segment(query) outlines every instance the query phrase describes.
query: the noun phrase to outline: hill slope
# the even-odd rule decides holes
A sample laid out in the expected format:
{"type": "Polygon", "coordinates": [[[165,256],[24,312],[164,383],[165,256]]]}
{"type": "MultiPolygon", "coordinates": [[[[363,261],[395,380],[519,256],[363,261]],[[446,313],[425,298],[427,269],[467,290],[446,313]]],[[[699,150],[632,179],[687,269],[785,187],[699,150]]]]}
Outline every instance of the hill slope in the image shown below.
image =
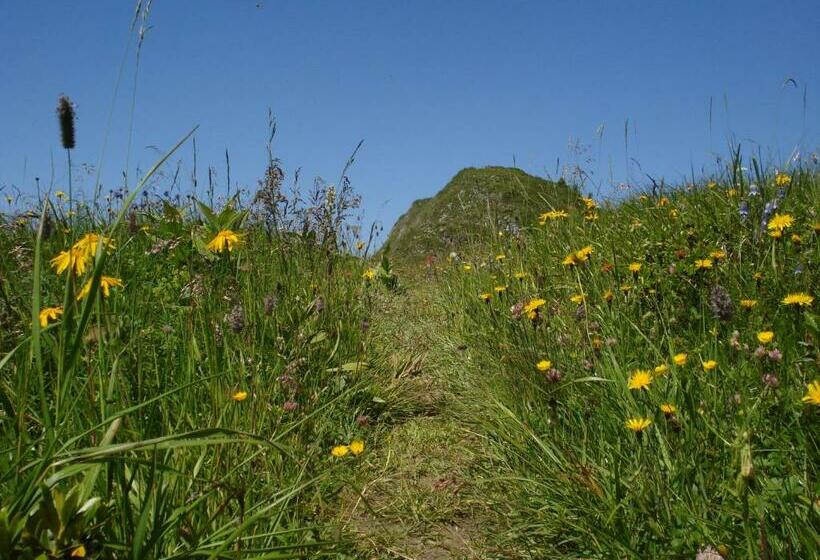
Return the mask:
{"type": "Polygon", "coordinates": [[[389,257],[400,261],[413,262],[430,255],[440,256],[449,252],[462,250],[465,244],[475,240],[490,226],[490,231],[517,229],[520,225],[533,223],[539,213],[554,205],[569,206],[578,198],[576,192],[562,181],[552,182],[528,174],[520,169],[493,166],[481,168],[464,168],[434,197],[416,200],[405,214],[401,216],[392,229],[386,245],[389,257]]]}

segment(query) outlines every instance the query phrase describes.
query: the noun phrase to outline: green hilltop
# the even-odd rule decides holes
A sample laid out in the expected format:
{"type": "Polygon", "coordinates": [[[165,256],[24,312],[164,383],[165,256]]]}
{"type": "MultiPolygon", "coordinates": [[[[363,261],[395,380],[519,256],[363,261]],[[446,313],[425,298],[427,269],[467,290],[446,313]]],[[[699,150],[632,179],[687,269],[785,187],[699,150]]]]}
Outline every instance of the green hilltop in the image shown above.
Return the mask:
{"type": "Polygon", "coordinates": [[[452,251],[461,251],[466,246],[478,240],[482,232],[513,230],[533,223],[541,212],[554,206],[567,207],[574,205],[578,197],[576,191],[562,180],[555,182],[536,177],[516,168],[489,166],[481,168],[466,168],[457,173],[443,189],[433,197],[416,200],[404,215],[400,217],[390,232],[385,248],[389,258],[410,264],[431,255],[440,257],[452,251]]]}

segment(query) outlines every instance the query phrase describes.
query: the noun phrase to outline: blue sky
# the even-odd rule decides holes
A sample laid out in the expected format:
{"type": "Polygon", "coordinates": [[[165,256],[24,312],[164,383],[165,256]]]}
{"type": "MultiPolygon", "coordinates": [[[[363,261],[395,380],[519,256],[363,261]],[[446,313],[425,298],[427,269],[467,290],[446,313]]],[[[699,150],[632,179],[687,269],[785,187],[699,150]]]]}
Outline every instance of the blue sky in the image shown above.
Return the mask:
{"type": "MultiPolygon", "coordinates": [[[[252,187],[265,169],[266,110],[273,109],[279,124],[274,150],[283,161],[289,180],[299,166],[304,187],[317,175],[335,183],[348,156],[361,138],[365,142],[350,176],[364,203],[366,218],[390,226],[415,198],[433,195],[463,166],[516,165],[534,174],[555,176],[562,165],[581,161],[606,194],[615,184],[644,179],[632,158],[649,174],[675,182],[695,171],[713,169],[714,153],[726,154],[730,134],[755,150],[758,146],[770,163],[781,164],[795,147],[817,151],[820,96],[820,8],[812,1],[746,2],[517,2],[366,2],[154,0],[138,72],[130,169],[147,169],[157,156],[198,123],[199,185],[206,181],[206,165],[214,165],[221,191],[225,189],[224,150],[230,151],[232,183],[252,187]],[[624,123],[629,120],[629,152],[625,154],[624,123]],[[573,155],[572,142],[589,148],[583,155],[573,155]],[[783,86],[789,76],[798,84],[783,86]]],[[[131,97],[134,84],[134,49],[126,52],[134,3],[127,0],[61,2],[4,0],[0,8],[0,186],[32,192],[35,175],[47,184],[53,155],[56,186],[65,186],[66,172],[54,111],[58,94],[67,93],[78,105],[78,143],[73,162],[98,164],[106,129],[110,136],[101,174],[106,188],[118,186],[126,160],[131,97]],[[121,62],[126,53],[122,82],[116,98],[110,128],[107,123],[121,62]]],[[[191,144],[179,153],[184,175],[191,175],[191,144]]],[[[79,181],[90,191],[94,177],[81,173],[79,181]]]]}

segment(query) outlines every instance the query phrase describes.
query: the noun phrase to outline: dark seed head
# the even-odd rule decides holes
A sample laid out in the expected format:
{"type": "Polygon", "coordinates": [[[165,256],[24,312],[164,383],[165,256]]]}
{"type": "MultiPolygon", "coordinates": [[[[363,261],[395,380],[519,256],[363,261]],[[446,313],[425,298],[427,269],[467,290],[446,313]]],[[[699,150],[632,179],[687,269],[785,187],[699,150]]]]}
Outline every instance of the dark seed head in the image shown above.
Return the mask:
{"type": "Polygon", "coordinates": [[[67,96],[61,96],[58,101],[57,111],[61,134],[61,139],[63,148],[69,150],[75,148],[75,109],[73,104],[67,96]]]}

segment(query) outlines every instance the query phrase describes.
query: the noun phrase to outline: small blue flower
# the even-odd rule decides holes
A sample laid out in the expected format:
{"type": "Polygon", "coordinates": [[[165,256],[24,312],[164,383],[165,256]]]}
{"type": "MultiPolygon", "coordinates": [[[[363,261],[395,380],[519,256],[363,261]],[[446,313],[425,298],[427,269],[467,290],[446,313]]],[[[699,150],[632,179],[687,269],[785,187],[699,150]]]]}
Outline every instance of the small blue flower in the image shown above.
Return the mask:
{"type": "Polygon", "coordinates": [[[752,183],[749,187],[749,196],[751,197],[755,197],[759,195],[760,193],[759,188],[756,183],[752,183]]]}
{"type": "Polygon", "coordinates": [[[739,209],[739,213],[740,217],[744,220],[748,218],[749,214],[749,207],[748,202],[744,200],[740,202],[739,209]]]}

